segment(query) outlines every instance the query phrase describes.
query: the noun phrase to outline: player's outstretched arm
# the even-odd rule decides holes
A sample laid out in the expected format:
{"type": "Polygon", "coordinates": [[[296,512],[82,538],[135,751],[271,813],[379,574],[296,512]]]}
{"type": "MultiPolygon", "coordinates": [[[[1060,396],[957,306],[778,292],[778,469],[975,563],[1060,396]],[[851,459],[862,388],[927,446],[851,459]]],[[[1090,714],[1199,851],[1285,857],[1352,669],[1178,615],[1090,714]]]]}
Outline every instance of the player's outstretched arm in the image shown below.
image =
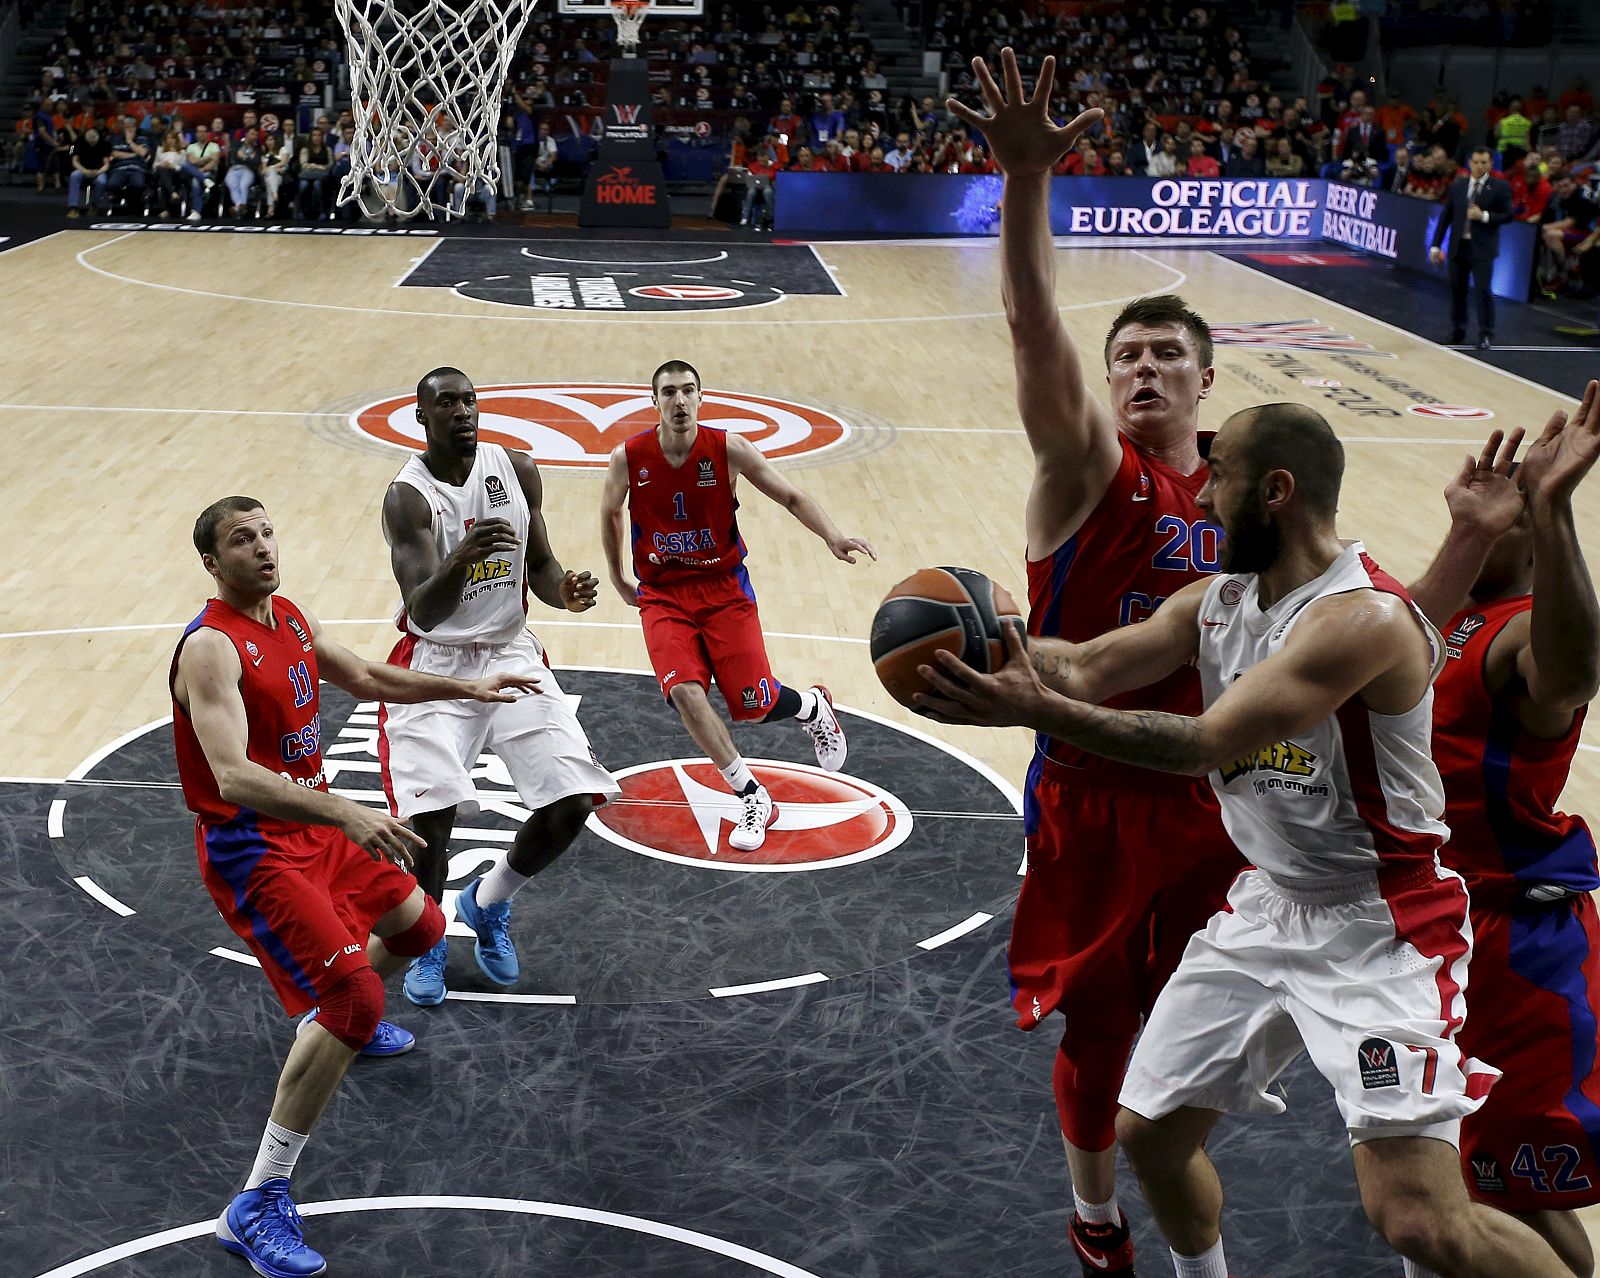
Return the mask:
{"type": "Polygon", "coordinates": [[[610,454],[602,497],[601,518],[602,543],[611,582],[618,595],[628,606],[637,607],[637,583],[631,580],[623,563],[622,548],[625,543],[625,509],[629,488],[625,447],[619,444],[610,454]]]}
{"type": "Polygon", "coordinates": [[[762,493],[790,512],[796,519],[825,542],[836,558],[854,564],[854,553],[863,553],[875,561],[877,557],[872,544],[864,539],[844,536],[817,502],[793,484],[743,436],[729,434],[727,438],[730,474],[733,479],[743,475],[762,493]]]}
{"type": "Polygon", "coordinates": [[[1433,624],[1440,628],[1464,606],[1496,540],[1516,523],[1524,509],[1524,498],[1518,483],[1511,475],[1511,467],[1525,432],[1518,428],[1508,438],[1502,430],[1493,431],[1477,458],[1469,456],[1443,492],[1451,518],[1450,528],[1429,569],[1408,588],[1413,599],[1433,624]]]}
{"type": "Polygon", "coordinates": [[[1025,642],[1016,627],[1005,626],[1006,663],[994,675],[981,674],[947,651],[937,654],[937,666],[919,666],[919,672],[938,692],[916,695],[917,708],[938,721],[985,726],[1038,726],[1036,721],[1049,714],[1056,701],[1098,703],[1124,692],[1153,684],[1194,659],[1197,651],[1198,611],[1208,582],[1201,580],[1189,584],[1166,601],[1152,617],[1135,625],[1120,627],[1079,645],[1054,637],[1034,637],[1025,642]]]}
{"type": "Polygon", "coordinates": [[[1160,771],[1199,776],[1309,728],[1330,716],[1351,697],[1376,690],[1386,703],[1374,708],[1397,714],[1426,690],[1429,665],[1416,620],[1402,599],[1361,590],[1315,604],[1316,623],[1298,625],[1283,650],[1238,678],[1200,717],[1153,711],[1112,710],[1055,694],[1042,686],[1025,702],[1026,713],[1006,718],[1104,757],[1160,771]]]}
{"type": "Polygon", "coordinates": [[[1564,716],[1593,700],[1600,685],[1600,605],[1579,544],[1572,510],[1572,495],[1600,458],[1600,382],[1590,381],[1579,409],[1569,421],[1557,414],[1525,455],[1520,475],[1528,502],[1533,532],[1533,601],[1526,647],[1518,654],[1516,669],[1535,707],[1564,716]]]}
{"type": "Polygon", "coordinates": [[[449,555],[441,558],[433,538],[430,507],[422,494],[408,484],[392,483],[385,497],[382,515],[386,537],[391,547],[391,564],[409,619],[426,632],[444,621],[459,607],[471,566],[496,554],[514,554],[519,543],[509,522],[500,518],[478,521],[449,555]]]}
{"type": "Polygon", "coordinates": [[[469,700],[504,703],[516,701],[520,694],[541,692],[537,676],[499,675],[471,681],[414,671],[400,666],[365,660],[332,639],[311,613],[302,609],[311,633],[321,677],[362,700],[379,700],[398,705],[438,700],[469,700]]]}
{"type": "Polygon", "coordinates": [[[300,785],[248,759],[248,721],[239,686],[242,670],[234,645],[219,632],[201,628],[183,644],[174,691],[190,719],[222,798],[227,802],[285,820],[335,826],[377,859],[387,857],[409,866],[412,848],[425,846],[425,841],[396,819],[321,790],[300,785]]]}
{"type": "Polygon", "coordinates": [[[534,594],[549,606],[581,613],[596,605],[597,583],[589,571],[579,573],[564,569],[551,548],[546,524],[542,512],[542,477],[534,460],[526,454],[508,451],[529,511],[528,545],[525,559],[528,583],[534,594]]]}
{"type": "Polygon", "coordinates": [[[1054,166],[1082,133],[1104,115],[1099,109],[1084,112],[1062,128],[1055,125],[1048,113],[1055,68],[1055,58],[1045,58],[1033,96],[1026,96],[1013,49],[1001,52],[1003,91],[981,57],[972,62],[989,113],[985,114],[950,99],[948,109],[984,134],[996,163],[1005,174],[1000,239],[1003,302],[1011,332],[1019,410],[1035,459],[1035,477],[1027,508],[1028,553],[1036,558],[1049,553],[1080,524],[1113,476],[1119,459],[1116,424],[1106,404],[1091,392],[1075,347],[1057,305],[1055,252],[1050,227],[1050,192],[1054,166]]]}

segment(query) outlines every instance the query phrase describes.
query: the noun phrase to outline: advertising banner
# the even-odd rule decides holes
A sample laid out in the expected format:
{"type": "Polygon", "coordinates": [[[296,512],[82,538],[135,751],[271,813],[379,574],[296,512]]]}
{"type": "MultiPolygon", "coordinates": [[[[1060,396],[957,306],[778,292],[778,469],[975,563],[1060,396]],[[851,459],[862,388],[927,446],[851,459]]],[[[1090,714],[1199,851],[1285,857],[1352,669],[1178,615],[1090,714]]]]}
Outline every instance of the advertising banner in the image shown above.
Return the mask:
{"type": "MultiPolygon", "coordinates": [[[[1400,267],[1443,273],[1427,261],[1433,226],[1442,205],[1319,179],[1058,178],[1053,181],[1051,211],[1052,234],[1069,238],[1182,239],[1213,245],[1259,240],[1304,244],[1332,241],[1385,259],[1400,267]]],[[[848,233],[864,235],[998,235],[1002,184],[998,175],[780,173],[777,180],[776,225],[780,233],[848,233]]],[[[1516,222],[1503,226],[1492,290],[1501,297],[1526,300],[1537,240],[1536,227],[1516,222]]]]}
{"type": "MultiPolygon", "coordinates": [[[[1428,255],[1436,224],[1444,212],[1443,204],[1326,181],[1319,231],[1325,239],[1382,257],[1399,267],[1443,273],[1444,268],[1430,266],[1428,255]]],[[[1535,225],[1515,222],[1502,225],[1491,288],[1497,296],[1519,301],[1526,301],[1539,236],[1535,225]]],[[[1447,233],[1443,244],[1448,251],[1450,240],[1447,233]]]]}

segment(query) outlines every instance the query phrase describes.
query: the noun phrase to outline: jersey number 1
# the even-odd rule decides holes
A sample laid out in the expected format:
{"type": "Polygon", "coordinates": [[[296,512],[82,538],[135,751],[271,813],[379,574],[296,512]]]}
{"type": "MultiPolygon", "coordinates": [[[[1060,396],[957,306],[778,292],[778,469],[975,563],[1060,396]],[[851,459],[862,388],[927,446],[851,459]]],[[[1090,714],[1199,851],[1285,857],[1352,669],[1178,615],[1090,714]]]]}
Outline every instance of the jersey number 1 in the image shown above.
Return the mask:
{"type": "Polygon", "coordinates": [[[688,517],[686,512],[684,494],[680,492],[674,495],[673,502],[675,515],[675,519],[679,521],[686,521],[688,517]]]}
{"type": "Polygon", "coordinates": [[[299,709],[310,703],[314,694],[306,663],[302,661],[294,665],[290,666],[288,672],[294,691],[294,706],[299,709]]]}

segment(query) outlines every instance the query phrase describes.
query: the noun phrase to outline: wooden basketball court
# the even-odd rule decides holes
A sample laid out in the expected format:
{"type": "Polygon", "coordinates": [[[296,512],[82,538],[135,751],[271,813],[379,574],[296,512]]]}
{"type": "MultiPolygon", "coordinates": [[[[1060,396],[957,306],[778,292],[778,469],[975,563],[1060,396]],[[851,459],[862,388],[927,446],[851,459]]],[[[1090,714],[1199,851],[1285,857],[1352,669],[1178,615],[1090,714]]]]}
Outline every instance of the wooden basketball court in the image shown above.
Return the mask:
{"type": "MultiPolygon", "coordinates": [[[[10,446],[0,530],[9,563],[0,605],[0,778],[0,805],[55,792],[28,782],[58,781],[109,745],[170,713],[166,682],[172,645],[210,587],[188,538],[197,511],[230,492],[260,497],[278,526],[284,589],[358,652],[378,657],[392,647],[395,591],[379,526],[379,505],[404,453],[351,423],[361,408],[406,395],[427,368],[455,364],[484,386],[638,386],[667,357],[694,362],[708,389],[818,410],[850,428],[833,446],[782,460],[846,532],[873,540],[880,562],[847,567],[781,510],[748,492],[740,516],[775,667],[785,679],[826,682],[840,702],[940,739],[1020,786],[1032,743],[1027,733],[948,729],[909,716],[876,683],[864,644],[875,603],[893,583],[926,564],[971,565],[1024,597],[1022,511],[1031,465],[1018,417],[994,243],[826,243],[794,248],[768,276],[699,282],[727,237],[629,244],[580,238],[470,241],[529,261],[520,274],[488,265],[480,287],[406,284],[437,254],[463,252],[431,237],[97,231],[62,232],[0,254],[0,288],[8,298],[0,425],[10,446]],[[634,288],[659,289],[657,310],[603,310],[591,285],[560,310],[534,306],[533,275],[611,276],[629,308],[634,288]],[[809,271],[817,288],[803,296],[784,287],[787,271],[809,271]],[[719,291],[742,291],[738,304],[709,310],[719,291]]],[[[1294,398],[1320,406],[1348,446],[1341,526],[1402,580],[1421,572],[1447,525],[1441,488],[1492,426],[1537,428],[1572,400],[1209,251],[1153,247],[1063,250],[1058,300],[1095,378],[1107,325],[1123,301],[1150,292],[1179,292],[1218,328],[1216,387],[1203,419],[1213,429],[1234,409],[1294,398]]],[[[534,605],[530,620],[560,666],[647,671],[637,618],[603,586],[599,607],[579,619],[534,605]]],[[[600,467],[545,465],[546,520],[562,563],[605,576],[599,532],[600,467]]],[[[1590,725],[1564,802],[1580,812],[1600,812],[1600,728],[1590,725]]],[[[240,1130],[255,1130],[275,1065],[259,1048],[251,1058],[240,1130]]],[[[1600,545],[1600,487],[1580,493],[1579,525],[1593,556],[1600,545]]],[[[1033,1064],[1017,1080],[1040,1115],[1049,1113],[1047,1066],[1033,1064]]],[[[982,831],[1013,868],[1022,838],[1013,822],[982,831]]],[[[989,991],[995,1024],[1007,1023],[1003,986],[989,991]]],[[[243,1142],[216,1152],[225,1170],[249,1152],[243,1142]]],[[[990,947],[1004,941],[1004,913],[985,932],[990,947]]],[[[103,1227],[108,1239],[141,1231],[125,1221],[103,1227]]],[[[1046,1130],[1038,1157],[1048,1171],[1054,1138],[1046,1130]]],[[[1326,1104],[1302,1091],[1301,1108],[1326,1104]]]]}

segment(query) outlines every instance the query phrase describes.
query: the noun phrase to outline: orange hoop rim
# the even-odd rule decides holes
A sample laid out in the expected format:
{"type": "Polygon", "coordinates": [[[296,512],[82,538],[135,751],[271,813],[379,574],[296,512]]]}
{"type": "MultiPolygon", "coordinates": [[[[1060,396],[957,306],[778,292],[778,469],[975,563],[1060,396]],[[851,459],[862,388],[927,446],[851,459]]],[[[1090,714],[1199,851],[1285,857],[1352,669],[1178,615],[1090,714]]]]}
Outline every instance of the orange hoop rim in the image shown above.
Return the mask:
{"type": "Polygon", "coordinates": [[[609,0],[610,7],[626,14],[636,13],[649,7],[650,0],[609,0]]]}

